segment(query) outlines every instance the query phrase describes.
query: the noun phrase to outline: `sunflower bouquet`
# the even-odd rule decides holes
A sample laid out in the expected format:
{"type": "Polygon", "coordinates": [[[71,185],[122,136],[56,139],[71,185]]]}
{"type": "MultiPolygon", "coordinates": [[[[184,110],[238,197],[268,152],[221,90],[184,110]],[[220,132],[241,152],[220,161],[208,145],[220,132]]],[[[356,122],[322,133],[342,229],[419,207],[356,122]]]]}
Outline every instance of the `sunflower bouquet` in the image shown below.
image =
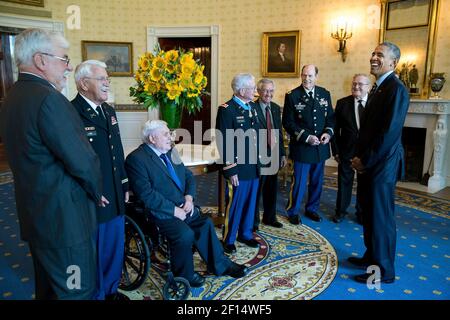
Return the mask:
{"type": "Polygon", "coordinates": [[[138,68],[134,76],[137,83],[130,88],[130,95],[135,102],[141,103],[147,108],[155,108],[159,105],[160,109],[169,104],[175,104],[188,110],[189,114],[194,113],[200,110],[202,106],[201,96],[206,93],[207,78],[203,74],[204,67],[199,62],[194,60],[192,52],[185,52],[181,49],[177,50],[164,51],[157,47],[154,53],[147,52],[140,56],[138,62],[138,68]]]}

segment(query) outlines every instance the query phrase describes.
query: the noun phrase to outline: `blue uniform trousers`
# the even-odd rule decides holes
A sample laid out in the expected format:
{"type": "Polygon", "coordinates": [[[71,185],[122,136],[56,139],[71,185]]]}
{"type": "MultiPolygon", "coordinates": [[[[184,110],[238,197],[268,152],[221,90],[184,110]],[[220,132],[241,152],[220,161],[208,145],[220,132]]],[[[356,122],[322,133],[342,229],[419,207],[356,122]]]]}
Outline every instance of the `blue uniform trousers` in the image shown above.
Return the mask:
{"type": "Polygon", "coordinates": [[[324,171],[324,167],[325,161],[317,163],[303,163],[295,161],[294,164],[294,173],[288,201],[286,208],[288,216],[293,216],[299,213],[302,200],[305,193],[308,180],[309,175],[308,194],[308,199],[304,211],[317,212],[319,207],[322,190],[324,171]]]}
{"type": "Polygon", "coordinates": [[[225,197],[226,204],[225,221],[225,225],[223,237],[223,242],[227,245],[234,244],[237,235],[240,239],[247,240],[253,239],[253,226],[259,182],[259,179],[252,179],[250,180],[239,180],[239,185],[236,187],[232,186],[231,182],[228,180],[226,184],[225,197]]]}
{"type": "Polygon", "coordinates": [[[98,267],[97,271],[98,275],[97,288],[97,292],[95,296],[95,300],[104,300],[107,295],[116,294],[120,282],[124,256],[124,216],[122,215],[104,223],[98,224],[97,237],[97,259],[98,267]]]}

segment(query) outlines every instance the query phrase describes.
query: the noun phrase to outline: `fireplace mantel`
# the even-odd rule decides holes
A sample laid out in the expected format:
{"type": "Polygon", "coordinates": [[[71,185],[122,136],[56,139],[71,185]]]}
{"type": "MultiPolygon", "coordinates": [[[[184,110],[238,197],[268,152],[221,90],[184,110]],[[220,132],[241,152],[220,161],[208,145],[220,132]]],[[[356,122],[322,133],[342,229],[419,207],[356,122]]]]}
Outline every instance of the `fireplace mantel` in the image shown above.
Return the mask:
{"type": "Polygon", "coordinates": [[[449,153],[450,149],[448,135],[448,127],[450,111],[450,100],[436,99],[429,99],[425,100],[417,99],[411,99],[409,108],[405,123],[405,127],[427,128],[425,147],[423,174],[427,172],[431,160],[432,162],[430,173],[431,176],[428,182],[427,192],[432,193],[436,192],[450,185],[450,171],[449,166],[450,158],[449,153]]]}
{"type": "Polygon", "coordinates": [[[429,99],[425,100],[419,99],[410,99],[410,106],[407,113],[431,114],[441,115],[446,115],[450,114],[450,100],[434,99],[429,99]]]}

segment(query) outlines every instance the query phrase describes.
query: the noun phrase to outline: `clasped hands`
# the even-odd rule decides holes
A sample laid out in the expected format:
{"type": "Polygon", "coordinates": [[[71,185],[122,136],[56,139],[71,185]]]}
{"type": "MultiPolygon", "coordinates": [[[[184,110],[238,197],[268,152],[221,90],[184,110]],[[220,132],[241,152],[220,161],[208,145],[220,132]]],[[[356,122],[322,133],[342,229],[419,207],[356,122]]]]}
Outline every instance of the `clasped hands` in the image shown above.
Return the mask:
{"type": "Polygon", "coordinates": [[[313,146],[316,146],[320,144],[326,144],[329,142],[331,137],[330,136],[328,133],[323,133],[320,138],[320,140],[317,136],[313,135],[310,135],[307,139],[307,143],[313,146]]]}
{"type": "Polygon", "coordinates": [[[181,207],[175,207],[174,210],[174,216],[178,218],[183,221],[187,218],[187,216],[193,212],[194,208],[193,199],[191,195],[186,195],[185,197],[185,201],[181,207]]]}
{"type": "Polygon", "coordinates": [[[357,173],[362,174],[364,172],[365,168],[361,161],[362,160],[358,157],[354,157],[351,161],[351,166],[357,173]]]}

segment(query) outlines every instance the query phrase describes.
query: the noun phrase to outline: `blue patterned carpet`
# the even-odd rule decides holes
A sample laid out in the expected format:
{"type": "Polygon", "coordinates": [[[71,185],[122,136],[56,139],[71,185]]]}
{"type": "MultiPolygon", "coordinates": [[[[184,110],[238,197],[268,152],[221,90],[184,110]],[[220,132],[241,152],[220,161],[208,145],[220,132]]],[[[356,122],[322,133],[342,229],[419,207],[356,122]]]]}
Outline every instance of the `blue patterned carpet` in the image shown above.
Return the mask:
{"type": "MultiPolygon", "coordinates": [[[[336,177],[326,177],[320,212],[324,220],[318,224],[302,216],[304,224],[317,231],[332,244],[337,254],[339,262],[337,274],[332,283],[314,299],[318,300],[416,300],[448,300],[450,296],[450,269],[449,222],[450,202],[443,200],[402,191],[397,191],[397,256],[396,260],[397,280],[394,284],[382,284],[380,290],[370,290],[365,285],[354,282],[351,277],[365,271],[355,268],[346,262],[347,256],[360,256],[364,251],[362,235],[362,227],[355,222],[355,217],[352,213],[345,221],[335,225],[331,220],[334,210],[336,191],[336,177]]],[[[32,299],[34,290],[32,261],[26,243],[21,241],[15,211],[13,186],[9,175],[0,175],[0,299],[32,299]]],[[[198,178],[198,203],[202,206],[215,206],[217,202],[217,176],[215,173],[198,178]]],[[[288,189],[281,186],[279,201],[277,205],[279,213],[283,213],[288,189]]]]}

